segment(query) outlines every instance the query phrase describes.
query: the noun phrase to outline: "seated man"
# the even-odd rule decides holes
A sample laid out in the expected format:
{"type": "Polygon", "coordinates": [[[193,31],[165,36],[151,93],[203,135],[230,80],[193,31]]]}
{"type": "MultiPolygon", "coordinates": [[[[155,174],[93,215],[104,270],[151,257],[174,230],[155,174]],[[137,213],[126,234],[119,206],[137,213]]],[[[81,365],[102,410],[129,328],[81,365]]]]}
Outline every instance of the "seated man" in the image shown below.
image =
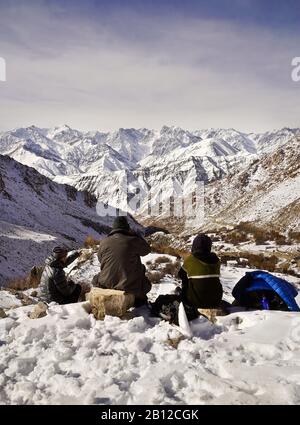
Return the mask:
{"type": "Polygon", "coordinates": [[[66,267],[79,257],[80,253],[76,252],[70,256],[68,256],[68,249],[61,247],[54,247],[52,254],[46,261],[46,265],[41,277],[41,281],[39,287],[41,291],[41,297],[44,302],[56,302],[59,304],[63,304],[74,303],[78,301],[81,291],[81,285],[73,283],[72,281],[68,281],[65,274],[64,269],[66,267]]]}
{"type": "Polygon", "coordinates": [[[150,291],[151,285],[148,279],[145,275],[145,268],[141,261],[140,256],[145,256],[151,252],[151,248],[144,238],[131,230],[126,217],[120,216],[115,219],[112,230],[107,237],[100,242],[98,254],[99,261],[101,265],[101,272],[93,278],[93,285],[99,287],[120,290],[135,295],[135,306],[140,306],[147,302],[147,298],[146,294],[150,291]]]}
{"type": "Polygon", "coordinates": [[[192,246],[192,253],[186,258],[182,267],[179,271],[178,275],[182,282],[182,300],[188,304],[197,308],[218,308],[221,304],[223,294],[223,290],[220,281],[220,261],[216,254],[211,252],[212,242],[208,235],[200,234],[194,239],[192,246]]]}

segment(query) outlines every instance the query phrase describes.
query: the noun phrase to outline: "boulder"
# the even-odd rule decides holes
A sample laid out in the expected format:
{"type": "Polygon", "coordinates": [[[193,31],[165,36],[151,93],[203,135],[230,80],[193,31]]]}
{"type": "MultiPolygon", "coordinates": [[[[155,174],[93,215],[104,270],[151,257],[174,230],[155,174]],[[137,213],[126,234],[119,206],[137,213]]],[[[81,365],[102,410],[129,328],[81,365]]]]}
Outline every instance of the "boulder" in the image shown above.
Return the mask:
{"type": "Polygon", "coordinates": [[[45,303],[41,302],[37,303],[34,308],[29,315],[30,320],[31,319],[35,319],[43,317],[47,315],[47,311],[48,307],[45,303]]]}
{"type": "Polygon", "coordinates": [[[208,309],[198,308],[198,310],[199,314],[205,317],[210,321],[213,323],[216,323],[217,317],[218,316],[224,316],[228,314],[227,312],[220,308],[216,309],[208,309]]]}
{"type": "Polygon", "coordinates": [[[2,307],[1,309],[0,307],[0,318],[6,318],[7,316],[7,315],[2,307]]]}
{"type": "Polygon", "coordinates": [[[103,320],[106,315],[116,316],[121,318],[125,316],[128,309],[133,307],[135,299],[134,295],[126,293],[122,291],[110,289],[96,288],[92,288],[90,292],[86,294],[86,300],[90,302],[93,314],[95,318],[99,320],[103,320]]]}

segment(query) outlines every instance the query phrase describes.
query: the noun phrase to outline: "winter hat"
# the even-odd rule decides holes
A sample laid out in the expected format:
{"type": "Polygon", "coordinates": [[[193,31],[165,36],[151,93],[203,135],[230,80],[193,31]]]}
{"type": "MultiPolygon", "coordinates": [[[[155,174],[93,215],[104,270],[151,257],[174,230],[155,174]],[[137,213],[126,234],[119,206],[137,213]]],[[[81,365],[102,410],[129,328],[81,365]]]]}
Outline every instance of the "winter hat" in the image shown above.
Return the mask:
{"type": "Polygon", "coordinates": [[[63,257],[68,253],[68,249],[64,247],[58,246],[56,247],[54,247],[53,251],[52,251],[55,257],[55,258],[59,258],[63,257]]]}
{"type": "Polygon", "coordinates": [[[131,230],[130,229],[130,227],[126,217],[124,216],[118,216],[120,217],[116,217],[113,224],[113,229],[119,229],[127,231],[131,230]]]}
{"type": "Polygon", "coordinates": [[[199,253],[203,254],[210,253],[211,251],[212,245],[212,241],[210,237],[205,234],[200,234],[198,235],[197,235],[193,242],[192,247],[192,253],[199,253]]]}

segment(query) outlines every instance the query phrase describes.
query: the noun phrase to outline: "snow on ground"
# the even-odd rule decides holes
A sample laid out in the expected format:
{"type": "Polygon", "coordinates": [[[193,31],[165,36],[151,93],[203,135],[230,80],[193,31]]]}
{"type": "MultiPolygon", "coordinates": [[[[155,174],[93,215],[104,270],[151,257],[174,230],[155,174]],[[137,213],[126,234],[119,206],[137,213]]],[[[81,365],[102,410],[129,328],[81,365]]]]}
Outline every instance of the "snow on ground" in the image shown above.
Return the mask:
{"type": "MultiPolygon", "coordinates": [[[[300,404],[300,315],[296,313],[271,311],[234,312],[227,316],[218,318],[217,324],[213,325],[202,317],[192,322],[193,338],[178,340],[181,335],[177,328],[159,319],[150,317],[145,307],[133,310],[134,319],[128,320],[107,316],[104,321],[97,321],[84,308],[86,303],[61,306],[52,303],[46,317],[34,320],[26,317],[32,307],[20,307],[6,311],[10,317],[0,320],[0,404],[234,404],[300,404]],[[172,343],[180,341],[176,349],[172,343]]],[[[223,267],[222,272],[225,297],[230,300],[231,288],[244,273],[246,269],[223,267]]],[[[176,282],[167,276],[160,285],[154,285],[149,298],[174,290],[176,282]]],[[[95,263],[93,271],[99,270],[95,263]]],[[[87,278],[83,272],[81,278],[87,278]]]]}
{"type": "Polygon", "coordinates": [[[151,253],[143,257],[141,257],[142,262],[146,267],[147,265],[147,263],[152,262],[152,263],[154,262],[159,258],[164,257],[168,258],[170,262],[174,262],[176,261],[176,257],[171,255],[165,254],[163,254],[151,253]]]}
{"type": "Polygon", "coordinates": [[[20,300],[14,295],[11,293],[7,291],[1,290],[0,293],[0,308],[7,309],[8,309],[21,306],[22,304],[20,300]]]}
{"type": "Polygon", "coordinates": [[[295,243],[291,245],[279,245],[272,241],[268,241],[264,244],[258,244],[258,245],[253,242],[244,242],[236,244],[231,243],[227,242],[220,240],[222,241],[214,241],[214,249],[218,251],[219,250],[225,251],[238,252],[242,254],[243,252],[264,253],[268,252],[281,253],[295,253],[299,252],[300,248],[300,244],[295,243]]]}

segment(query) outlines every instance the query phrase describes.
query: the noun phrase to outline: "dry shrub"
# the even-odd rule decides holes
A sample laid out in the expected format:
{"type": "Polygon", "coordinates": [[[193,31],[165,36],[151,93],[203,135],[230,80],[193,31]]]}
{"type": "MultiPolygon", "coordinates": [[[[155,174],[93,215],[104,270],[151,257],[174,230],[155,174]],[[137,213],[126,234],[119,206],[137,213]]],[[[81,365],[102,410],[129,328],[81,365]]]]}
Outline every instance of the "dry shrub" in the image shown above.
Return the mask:
{"type": "Polygon", "coordinates": [[[244,242],[246,242],[248,239],[247,235],[243,234],[245,233],[240,233],[237,231],[232,231],[234,232],[230,232],[226,237],[226,242],[228,242],[234,244],[234,245],[237,244],[244,242]]]}
{"type": "Polygon", "coordinates": [[[296,243],[300,243],[300,232],[296,231],[289,231],[288,236],[291,242],[292,241],[296,243]]]}
{"type": "Polygon", "coordinates": [[[147,263],[147,269],[150,270],[156,270],[157,267],[155,263],[151,262],[150,261],[148,265],[147,263]]]}
{"type": "Polygon", "coordinates": [[[100,243],[100,241],[96,240],[93,236],[89,235],[89,237],[88,235],[84,242],[84,247],[87,248],[93,248],[97,247],[100,243]]]}
{"type": "Polygon", "coordinates": [[[231,243],[236,244],[249,241],[251,239],[255,241],[256,245],[264,245],[267,241],[274,240],[276,244],[281,245],[288,243],[286,237],[277,231],[269,228],[265,229],[254,224],[249,222],[241,222],[232,230],[227,232],[223,235],[224,241],[231,243]]]}
{"type": "Polygon", "coordinates": [[[163,279],[165,275],[163,271],[148,271],[146,274],[148,278],[152,285],[153,284],[158,284],[163,279]]]}
{"type": "Polygon", "coordinates": [[[165,244],[153,242],[151,245],[152,251],[160,254],[165,254],[173,256],[179,258],[185,257],[189,253],[186,251],[177,249],[165,244]]]}
{"type": "Polygon", "coordinates": [[[287,245],[291,243],[286,239],[284,235],[278,234],[274,239],[275,243],[278,245],[287,245]]]}
{"type": "Polygon", "coordinates": [[[177,260],[176,262],[172,262],[166,263],[163,269],[163,271],[166,275],[170,275],[176,277],[181,266],[181,263],[177,260]]]}
{"type": "Polygon", "coordinates": [[[32,288],[36,288],[39,286],[41,278],[44,268],[41,266],[34,266],[28,275],[24,277],[20,277],[9,280],[6,286],[7,288],[17,290],[24,290],[32,288]]]}
{"type": "Polygon", "coordinates": [[[157,257],[155,260],[155,263],[158,264],[169,263],[170,261],[170,259],[168,257],[164,256],[159,256],[161,257],[157,257]]]}
{"type": "Polygon", "coordinates": [[[30,288],[28,280],[28,277],[21,277],[13,279],[12,279],[8,281],[7,285],[4,287],[8,287],[6,288],[16,290],[18,291],[21,290],[25,290],[30,288]]]}
{"type": "Polygon", "coordinates": [[[270,256],[266,256],[263,254],[248,254],[247,257],[249,261],[249,267],[252,268],[261,269],[265,270],[270,271],[270,272],[275,271],[278,260],[278,258],[274,255],[270,256]]]}
{"type": "Polygon", "coordinates": [[[180,269],[181,265],[180,261],[176,260],[178,261],[174,262],[162,263],[165,265],[159,270],[148,269],[147,276],[149,279],[151,283],[158,283],[167,275],[174,276],[172,277],[177,277],[179,269],[180,269]]]}

